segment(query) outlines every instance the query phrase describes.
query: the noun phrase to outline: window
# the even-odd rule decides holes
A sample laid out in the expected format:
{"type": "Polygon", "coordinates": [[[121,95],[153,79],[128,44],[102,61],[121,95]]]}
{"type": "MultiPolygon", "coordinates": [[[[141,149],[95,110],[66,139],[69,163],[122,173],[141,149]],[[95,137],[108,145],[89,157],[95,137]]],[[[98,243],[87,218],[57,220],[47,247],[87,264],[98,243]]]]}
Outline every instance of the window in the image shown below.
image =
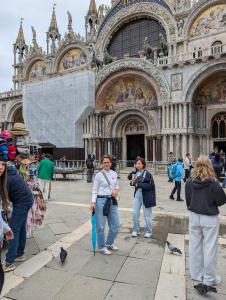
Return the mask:
{"type": "Polygon", "coordinates": [[[212,137],[215,139],[226,139],[226,113],[220,113],[213,118],[212,123],[212,137]]]}
{"type": "Polygon", "coordinates": [[[152,48],[160,48],[160,40],[159,36],[161,32],[166,40],[166,34],[164,29],[160,23],[156,20],[152,19],[141,19],[139,20],[133,21],[122,26],[114,35],[108,47],[108,51],[113,57],[117,57],[118,59],[123,58],[125,54],[129,54],[130,56],[139,57],[139,51],[143,51],[144,41],[147,36],[148,37],[149,43],[152,48]]]}
{"type": "Polygon", "coordinates": [[[223,51],[223,45],[221,41],[217,41],[213,43],[212,46],[212,53],[213,55],[222,53],[223,51]]]}

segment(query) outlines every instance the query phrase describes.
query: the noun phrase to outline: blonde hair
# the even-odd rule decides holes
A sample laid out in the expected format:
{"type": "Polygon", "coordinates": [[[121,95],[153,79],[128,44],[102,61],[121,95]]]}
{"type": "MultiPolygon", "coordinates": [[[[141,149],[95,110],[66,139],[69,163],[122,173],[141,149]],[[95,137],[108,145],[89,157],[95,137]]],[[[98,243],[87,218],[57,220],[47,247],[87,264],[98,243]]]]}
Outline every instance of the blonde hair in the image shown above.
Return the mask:
{"type": "Polygon", "coordinates": [[[193,169],[192,176],[191,175],[192,179],[193,180],[197,178],[198,178],[202,181],[204,181],[208,179],[213,179],[211,180],[217,181],[216,175],[213,168],[212,164],[209,158],[205,155],[201,155],[196,162],[195,168],[193,169]]]}

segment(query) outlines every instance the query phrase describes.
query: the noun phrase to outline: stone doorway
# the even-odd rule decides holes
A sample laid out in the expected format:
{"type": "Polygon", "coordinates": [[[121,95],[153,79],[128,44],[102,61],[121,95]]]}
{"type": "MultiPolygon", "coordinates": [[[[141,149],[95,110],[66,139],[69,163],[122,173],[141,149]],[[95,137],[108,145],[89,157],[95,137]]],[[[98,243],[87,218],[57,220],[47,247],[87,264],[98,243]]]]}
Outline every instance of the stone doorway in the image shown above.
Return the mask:
{"type": "Polygon", "coordinates": [[[140,156],[145,158],[145,135],[141,134],[137,135],[127,135],[127,160],[129,164],[135,160],[137,156],[140,156]]]}

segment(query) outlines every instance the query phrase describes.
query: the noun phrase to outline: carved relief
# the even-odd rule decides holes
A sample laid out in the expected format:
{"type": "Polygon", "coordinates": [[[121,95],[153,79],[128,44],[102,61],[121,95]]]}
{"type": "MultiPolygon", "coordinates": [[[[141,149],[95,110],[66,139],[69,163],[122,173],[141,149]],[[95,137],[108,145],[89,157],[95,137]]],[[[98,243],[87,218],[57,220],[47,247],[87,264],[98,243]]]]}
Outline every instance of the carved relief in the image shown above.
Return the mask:
{"type": "Polygon", "coordinates": [[[161,100],[160,98],[159,101],[160,103],[164,102],[168,102],[170,99],[170,92],[167,81],[166,80],[164,76],[159,69],[158,69],[151,63],[145,60],[143,60],[134,58],[132,59],[125,59],[121,61],[117,61],[105,67],[99,72],[97,76],[96,83],[97,88],[112,74],[119,71],[129,70],[130,69],[142,71],[147,74],[151,76],[158,85],[159,87],[161,100]]]}
{"type": "Polygon", "coordinates": [[[183,74],[181,73],[177,73],[179,74],[172,74],[171,77],[171,87],[172,91],[179,91],[183,90],[183,74]]]}

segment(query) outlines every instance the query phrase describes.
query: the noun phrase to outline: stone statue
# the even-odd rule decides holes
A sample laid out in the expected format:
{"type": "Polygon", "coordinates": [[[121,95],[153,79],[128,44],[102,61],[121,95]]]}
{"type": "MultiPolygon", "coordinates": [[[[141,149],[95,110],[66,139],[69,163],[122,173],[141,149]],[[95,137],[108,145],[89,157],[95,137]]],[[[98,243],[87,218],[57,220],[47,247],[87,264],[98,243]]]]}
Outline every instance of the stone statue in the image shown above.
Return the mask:
{"type": "Polygon", "coordinates": [[[68,28],[69,32],[72,32],[72,16],[70,12],[69,11],[67,12],[68,16],[68,28]]]}
{"type": "Polygon", "coordinates": [[[183,33],[184,21],[184,19],[180,19],[182,20],[179,20],[177,24],[178,30],[178,36],[181,37],[182,37],[183,33]]]}
{"type": "Polygon", "coordinates": [[[33,40],[36,40],[36,31],[32,25],[31,27],[33,36],[33,40]]]}
{"type": "Polygon", "coordinates": [[[145,37],[144,42],[143,48],[145,57],[147,58],[145,59],[153,59],[153,51],[151,46],[148,40],[148,37],[145,37]]]}
{"type": "Polygon", "coordinates": [[[162,33],[159,34],[160,42],[160,56],[168,56],[168,46],[167,42],[162,33]]]}
{"type": "Polygon", "coordinates": [[[113,58],[108,52],[106,48],[104,51],[104,60],[103,61],[104,65],[107,65],[113,62],[113,58]]]}
{"type": "Polygon", "coordinates": [[[91,61],[91,67],[94,67],[92,68],[96,67],[98,72],[103,68],[103,61],[100,60],[96,55],[95,50],[93,45],[91,44],[89,48],[90,53],[92,58],[91,61]]]}

